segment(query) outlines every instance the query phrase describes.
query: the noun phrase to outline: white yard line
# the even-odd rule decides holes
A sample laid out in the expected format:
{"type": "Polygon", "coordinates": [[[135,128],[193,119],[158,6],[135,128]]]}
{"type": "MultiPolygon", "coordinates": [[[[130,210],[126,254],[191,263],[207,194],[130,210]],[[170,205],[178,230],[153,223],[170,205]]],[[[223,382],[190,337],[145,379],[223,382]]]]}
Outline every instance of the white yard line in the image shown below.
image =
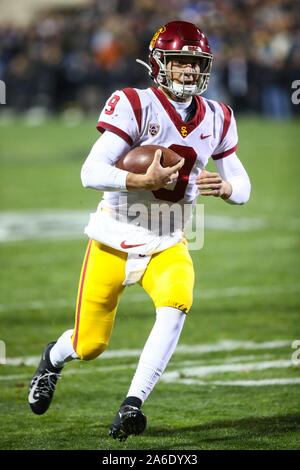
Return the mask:
{"type": "MultiPolygon", "coordinates": [[[[243,341],[231,340],[223,340],[216,343],[197,345],[189,345],[179,344],[176,349],[174,355],[185,354],[207,354],[213,352],[217,352],[241,350],[267,350],[281,348],[291,347],[292,341],[290,340],[280,340],[264,342],[243,341]]],[[[133,349],[111,350],[107,349],[97,360],[131,357],[139,357],[141,353],[141,349],[133,349]]],[[[6,364],[12,366],[37,366],[41,356],[24,356],[22,357],[13,357],[15,358],[7,357],[6,360],[6,364]]]]}
{"type": "MultiPolygon", "coordinates": [[[[71,375],[95,373],[103,373],[105,374],[109,372],[113,372],[122,370],[133,369],[137,368],[137,363],[133,364],[129,364],[116,366],[109,366],[94,368],[83,368],[77,369],[67,368],[63,371],[63,375],[71,375]]],[[[32,376],[32,373],[28,373],[26,374],[18,374],[2,376],[0,374],[0,381],[21,380],[27,379],[32,376]]]]}
{"type": "Polygon", "coordinates": [[[280,378],[257,380],[252,380],[218,381],[203,381],[195,379],[179,379],[175,381],[171,380],[167,381],[162,377],[161,381],[169,383],[174,382],[177,384],[206,386],[206,387],[214,385],[215,386],[242,386],[246,387],[261,386],[286,385],[291,385],[300,384],[300,378],[280,378]]]}
{"type": "MultiPolygon", "coordinates": [[[[300,284],[289,284],[287,285],[255,286],[238,286],[216,289],[207,289],[203,290],[199,289],[194,289],[194,299],[216,299],[230,297],[237,297],[263,295],[279,295],[300,292],[300,284]]],[[[73,299],[36,300],[26,300],[19,302],[4,303],[0,304],[0,313],[4,312],[32,310],[53,309],[68,307],[75,307],[75,298],[73,299]]],[[[137,303],[140,302],[150,301],[149,297],[145,292],[137,293],[131,293],[128,289],[121,299],[124,302],[128,301],[137,303]]]]}
{"type": "MultiPolygon", "coordinates": [[[[89,211],[48,209],[49,210],[22,211],[0,212],[0,243],[28,240],[67,239],[83,238],[84,229],[89,219],[89,211]]],[[[213,215],[209,214],[205,216],[205,229],[233,231],[244,231],[261,230],[267,227],[267,223],[264,219],[255,217],[233,217],[221,215],[213,215]]]]}
{"type": "Polygon", "coordinates": [[[240,364],[225,364],[206,366],[185,368],[181,368],[171,371],[165,372],[160,380],[165,383],[172,383],[188,385],[192,385],[209,386],[213,385],[218,386],[263,386],[300,384],[300,377],[294,378],[278,378],[249,380],[227,380],[223,381],[217,380],[200,380],[200,378],[212,375],[225,374],[228,372],[235,372],[248,373],[251,371],[260,371],[269,369],[288,368],[293,367],[293,364],[291,360],[277,360],[273,361],[259,361],[250,363],[245,362],[240,364]]]}
{"type": "Polygon", "coordinates": [[[164,375],[164,381],[168,381],[172,380],[176,381],[181,378],[198,377],[203,377],[216,374],[231,372],[243,372],[256,371],[274,368],[286,368],[293,367],[292,360],[276,360],[274,361],[254,362],[250,363],[234,364],[225,364],[185,368],[181,368],[173,371],[167,372],[164,375]]]}
{"type": "Polygon", "coordinates": [[[176,349],[175,353],[190,354],[200,353],[201,354],[209,353],[213,352],[232,351],[239,349],[250,350],[260,350],[282,348],[287,347],[291,348],[292,341],[288,340],[280,340],[264,342],[245,341],[231,340],[222,340],[216,343],[197,345],[178,345],[176,349]]]}
{"type": "MultiPolygon", "coordinates": [[[[262,370],[278,368],[288,368],[292,366],[291,361],[277,360],[279,361],[269,361],[252,363],[234,364],[225,364],[209,366],[186,368],[164,373],[160,380],[165,383],[178,383],[186,385],[215,386],[259,386],[282,385],[287,385],[300,384],[300,378],[278,378],[251,380],[230,380],[226,381],[214,380],[208,380],[204,381],[197,378],[183,378],[182,375],[190,375],[198,377],[229,372],[247,372],[253,370],[262,370]]],[[[138,364],[127,364],[129,365],[112,366],[95,368],[79,369],[68,369],[64,371],[64,375],[84,374],[95,373],[104,373],[113,372],[121,370],[135,369],[138,364]]],[[[19,375],[14,375],[0,376],[0,381],[20,380],[24,380],[28,378],[30,374],[23,374],[19,375]]],[[[180,366],[180,363],[175,366],[180,366]]]]}
{"type": "MultiPolygon", "coordinates": [[[[199,357],[194,354],[203,354],[216,351],[221,352],[238,350],[242,349],[247,350],[268,350],[290,346],[292,341],[286,340],[280,340],[257,343],[252,341],[227,340],[216,343],[197,345],[179,345],[175,351],[175,355],[186,354],[192,354],[196,361],[170,362],[169,369],[175,367],[175,370],[169,370],[163,374],[160,380],[165,383],[178,383],[189,386],[191,385],[202,386],[264,386],[300,384],[300,378],[279,378],[240,380],[209,380],[209,376],[229,373],[249,373],[252,371],[261,371],[271,369],[288,369],[294,366],[291,360],[273,360],[266,361],[261,359],[261,356],[235,356],[225,359],[222,364],[217,364],[207,365],[204,360],[199,362],[199,357]],[[206,381],[200,379],[207,376],[206,381]],[[252,362],[256,359],[260,359],[255,362],[252,362]],[[242,362],[237,363],[238,360],[242,362]]],[[[95,373],[105,373],[121,370],[135,369],[138,364],[134,363],[110,366],[105,366],[105,361],[102,367],[92,368],[66,368],[64,375],[84,374],[95,373]]],[[[131,357],[139,357],[141,350],[113,350],[107,351],[99,358],[102,360],[106,358],[131,357]]],[[[40,358],[36,356],[16,358],[8,358],[6,364],[15,366],[25,365],[36,366],[40,358]]],[[[13,380],[17,381],[28,380],[31,374],[26,374],[4,375],[0,376],[0,382],[13,380]]],[[[213,359],[214,361],[223,359],[213,359]]]]}

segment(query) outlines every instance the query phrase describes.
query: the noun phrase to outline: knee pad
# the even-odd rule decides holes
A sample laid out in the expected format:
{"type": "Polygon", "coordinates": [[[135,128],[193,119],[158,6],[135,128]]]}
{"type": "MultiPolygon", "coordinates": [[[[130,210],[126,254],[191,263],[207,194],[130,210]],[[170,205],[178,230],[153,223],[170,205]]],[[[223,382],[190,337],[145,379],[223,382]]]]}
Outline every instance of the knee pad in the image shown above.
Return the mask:
{"type": "Polygon", "coordinates": [[[104,352],[108,344],[104,343],[92,342],[88,342],[77,346],[77,350],[76,351],[78,356],[81,360],[85,360],[87,361],[92,360],[96,358],[104,352]]]}

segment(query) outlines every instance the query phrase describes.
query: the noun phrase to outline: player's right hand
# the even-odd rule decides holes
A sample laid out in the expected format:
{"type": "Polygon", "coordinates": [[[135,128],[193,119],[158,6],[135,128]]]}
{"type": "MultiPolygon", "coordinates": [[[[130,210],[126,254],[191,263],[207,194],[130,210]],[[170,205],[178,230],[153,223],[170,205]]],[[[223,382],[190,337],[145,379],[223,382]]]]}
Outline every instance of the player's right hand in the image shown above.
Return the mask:
{"type": "Polygon", "coordinates": [[[176,164],[170,167],[163,167],[160,162],[162,154],[161,148],[155,151],[153,160],[147,171],[145,175],[143,175],[144,179],[144,189],[154,191],[164,187],[171,183],[178,178],[179,171],[184,164],[184,157],[176,164]]]}

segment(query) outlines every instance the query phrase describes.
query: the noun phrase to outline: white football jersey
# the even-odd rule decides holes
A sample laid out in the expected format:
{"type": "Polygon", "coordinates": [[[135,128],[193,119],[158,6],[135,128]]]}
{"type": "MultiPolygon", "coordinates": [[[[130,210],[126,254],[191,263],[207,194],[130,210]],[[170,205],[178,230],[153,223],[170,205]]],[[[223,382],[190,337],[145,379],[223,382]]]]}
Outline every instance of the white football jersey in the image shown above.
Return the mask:
{"type": "MultiPolygon", "coordinates": [[[[221,159],[234,152],[237,147],[237,130],[232,110],[227,106],[219,102],[205,99],[199,96],[194,96],[194,113],[191,120],[184,122],[171,103],[158,88],[138,89],[127,88],[117,91],[108,99],[104,108],[100,115],[97,128],[102,134],[106,130],[112,131],[125,140],[132,148],[144,145],[158,145],[170,148],[186,160],[179,172],[178,179],[166,187],[155,191],[106,191],[96,213],[100,218],[103,208],[116,210],[126,224],[135,221],[138,213],[147,214],[139,217],[137,225],[153,232],[155,226],[155,233],[161,235],[165,233],[182,233],[192,216],[193,211],[199,192],[195,182],[196,178],[206,166],[210,156],[214,159],[221,159]],[[167,228],[161,228],[161,217],[160,207],[180,208],[180,211],[174,211],[174,217],[167,228]],[[152,210],[158,206],[159,210],[152,210]],[[148,209],[144,213],[143,208],[148,209]]],[[[103,234],[98,236],[99,229],[91,229],[97,225],[95,216],[95,223],[90,222],[87,232],[90,237],[103,241],[103,234]]]]}
{"type": "MultiPolygon", "coordinates": [[[[195,184],[195,179],[206,166],[209,158],[218,159],[223,158],[237,150],[238,139],[236,125],[232,110],[222,103],[197,96],[195,98],[197,104],[196,111],[191,121],[184,122],[164,94],[157,88],[140,89],[126,88],[112,94],[100,115],[97,129],[101,132],[109,130],[114,132],[127,141],[130,146],[135,147],[143,145],[159,145],[170,148],[185,159],[185,165],[180,169],[179,177],[173,188],[144,193],[143,197],[146,196],[154,201],[158,199],[171,202],[179,202],[192,203],[198,195],[198,190],[195,184]]],[[[116,193],[109,192],[104,196],[112,202],[117,197],[116,193]]],[[[133,200],[140,200],[140,197],[131,192],[127,194],[133,200]]]]}

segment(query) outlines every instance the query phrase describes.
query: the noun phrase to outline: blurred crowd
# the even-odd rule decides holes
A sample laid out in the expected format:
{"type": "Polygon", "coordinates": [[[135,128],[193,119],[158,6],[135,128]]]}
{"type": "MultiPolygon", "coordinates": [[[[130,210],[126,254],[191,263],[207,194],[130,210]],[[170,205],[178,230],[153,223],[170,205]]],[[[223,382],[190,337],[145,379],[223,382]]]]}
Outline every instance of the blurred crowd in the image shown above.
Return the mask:
{"type": "Polygon", "coordinates": [[[205,96],[222,101],[234,107],[236,113],[251,112],[278,118],[289,118],[300,111],[300,106],[292,103],[292,83],[300,78],[300,53],[299,6],[297,0],[202,0],[198,1],[180,0],[93,0],[80,7],[72,8],[57,8],[38,15],[29,27],[19,27],[7,24],[0,27],[0,79],[6,83],[6,107],[17,112],[40,109],[50,113],[62,112],[71,108],[90,114],[97,114],[112,91],[129,86],[145,88],[153,83],[142,66],[134,62],[137,57],[147,62],[148,44],[156,30],[169,21],[180,20],[193,22],[208,35],[214,57],[213,68],[209,86],[205,96]]]}

